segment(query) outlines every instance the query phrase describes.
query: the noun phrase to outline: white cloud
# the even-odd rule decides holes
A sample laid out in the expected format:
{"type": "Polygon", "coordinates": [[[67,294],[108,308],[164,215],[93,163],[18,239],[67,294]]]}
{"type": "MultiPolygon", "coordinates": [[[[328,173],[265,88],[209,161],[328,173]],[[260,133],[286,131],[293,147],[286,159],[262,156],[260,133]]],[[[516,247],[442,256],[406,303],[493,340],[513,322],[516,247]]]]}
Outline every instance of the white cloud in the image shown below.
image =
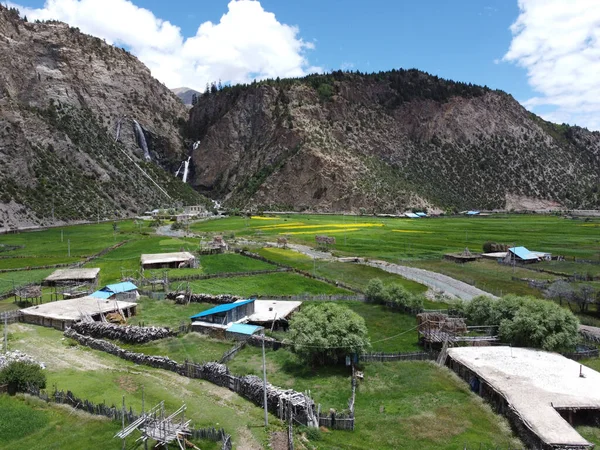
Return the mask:
{"type": "Polygon", "coordinates": [[[194,37],[183,37],[180,28],[155,16],[151,11],[137,6],[127,0],[47,0],[42,9],[33,9],[14,5],[31,20],[60,20],[116,45],[124,45],[151,69],[153,75],[170,87],[188,86],[203,91],[206,84],[220,79],[225,83],[240,83],[270,77],[295,77],[323,70],[318,67],[310,67],[305,52],[314,48],[314,44],[299,37],[299,31],[297,27],[280,23],[273,14],[264,10],[259,1],[249,0],[232,0],[228,5],[228,10],[216,24],[205,22],[200,25],[194,37]]]}
{"type": "Polygon", "coordinates": [[[553,0],[519,0],[520,15],[511,27],[513,38],[509,49],[504,57],[505,61],[513,62],[526,69],[531,87],[541,95],[524,102],[525,106],[534,110],[538,107],[553,107],[554,111],[542,115],[549,120],[573,123],[593,129],[600,129],[600,48],[600,6],[597,0],[579,0],[575,1],[553,0]]]}

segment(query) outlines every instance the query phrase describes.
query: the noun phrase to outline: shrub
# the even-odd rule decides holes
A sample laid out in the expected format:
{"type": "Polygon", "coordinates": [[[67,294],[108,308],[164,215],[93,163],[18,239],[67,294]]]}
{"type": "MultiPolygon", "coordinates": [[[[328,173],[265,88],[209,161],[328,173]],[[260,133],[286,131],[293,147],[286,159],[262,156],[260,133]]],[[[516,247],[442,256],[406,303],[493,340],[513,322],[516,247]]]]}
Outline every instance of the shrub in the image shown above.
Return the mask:
{"type": "Polygon", "coordinates": [[[386,294],[384,286],[382,281],[378,278],[374,278],[369,281],[366,288],[365,293],[365,297],[368,302],[379,303],[384,303],[386,299],[386,294]]]}
{"type": "Polygon", "coordinates": [[[396,283],[393,283],[384,289],[384,295],[385,301],[401,306],[408,307],[411,299],[411,295],[403,286],[396,283]]]}
{"type": "Polygon", "coordinates": [[[34,363],[21,361],[14,361],[0,371],[0,384],[7,384],[15,390],[22,392],[26,391],[28,385],[42,389],[46,387],[46,377],[40,366],[34,363]]]}

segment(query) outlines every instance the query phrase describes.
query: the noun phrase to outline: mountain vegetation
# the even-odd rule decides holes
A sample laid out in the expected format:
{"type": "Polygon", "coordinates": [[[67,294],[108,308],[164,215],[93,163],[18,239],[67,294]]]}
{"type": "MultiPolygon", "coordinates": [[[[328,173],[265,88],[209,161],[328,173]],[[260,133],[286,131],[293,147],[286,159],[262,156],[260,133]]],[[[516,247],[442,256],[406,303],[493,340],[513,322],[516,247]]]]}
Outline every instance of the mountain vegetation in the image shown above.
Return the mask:
{"type": "Polygon", "coordinates": [[[447,80],[413,69],[368,74],[339,71],[297,79],[267,80],[246,85],[212,87],[199,97],[190,114],[189,137],[202,142],[193,154],[195,171],[194,184],[199,191],[238,206],[268,207],[273,205],[300,210],[347,210],[394,213],[413,207],[452,210],[472,208],[543,209],[548,207],[593,208],[600,204],[600,133],[574,126],[551,124],[527,111],[507,93],[475,85],[447,80]]]}
{"type": "Polygon", "coordinates": [[[182,136],[187,116],[187,108],[173,93],[151,76],[149,70],[132,55],[63,23],[53,21],[31,23],[19,18],[17,11],[0,6],[0,153],[0,229],[23,225],[40,225],[58,221],[109,219],[131,215],[153,207],[205,202],[203,197],[166,171],[173,172],[188,153],[182,136]],[[150,163],[144,156],[140,135],[136,134],[134,119],[139,123],[148,148],[150,163]]]}

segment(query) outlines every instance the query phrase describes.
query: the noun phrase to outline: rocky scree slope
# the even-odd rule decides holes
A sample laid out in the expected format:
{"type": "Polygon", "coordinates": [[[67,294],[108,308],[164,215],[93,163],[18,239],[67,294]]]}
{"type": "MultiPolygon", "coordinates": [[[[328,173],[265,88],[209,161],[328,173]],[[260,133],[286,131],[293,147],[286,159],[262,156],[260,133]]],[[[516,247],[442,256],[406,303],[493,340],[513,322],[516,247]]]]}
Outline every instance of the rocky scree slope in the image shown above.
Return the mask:
{"type": "Polygon", "coordinates": [[[290,80],[270,80],[246,86],[227,87],[216,93],[203,94],[190,112],[189,138],[202,141],[193,154],[194,173],[193,184],[201,192],[227,201],[230,205],[323,210],[360,210],[395,213],[411,207],[449,209],[518,207],[522,204],[544,207],[593,208],[600,206],[600,133],[576,127],[551,124],[528,112],[508,94],[483,87],[449,81],[415,70],[394,70],[370,75],[341,72],[290,80]]]}
{"type": "Polygon", "coordinates": [[[60,22],[28,23],[19,18],[16,10],[0,7],[0,155],[0,229],[9,227],[47,224],[54,218],[58,221],[122,217],[156,206],[171,205],[176,202],[195,203],[203,200],[197,193],[164,170],[174,170],[188,153],[180,131],[185,129],[187,109],[173,93],[151,76],[149,70],[132,55],[60,22]],[[152,162],[146,162],[134,130],[133,118],[141,125],[152,162]],[[169,200],[136,166],[134,162],[144,169],[174,200],[169,200]],[[121,122],[119,143],[114,143],[117,123],[121,122]]]}

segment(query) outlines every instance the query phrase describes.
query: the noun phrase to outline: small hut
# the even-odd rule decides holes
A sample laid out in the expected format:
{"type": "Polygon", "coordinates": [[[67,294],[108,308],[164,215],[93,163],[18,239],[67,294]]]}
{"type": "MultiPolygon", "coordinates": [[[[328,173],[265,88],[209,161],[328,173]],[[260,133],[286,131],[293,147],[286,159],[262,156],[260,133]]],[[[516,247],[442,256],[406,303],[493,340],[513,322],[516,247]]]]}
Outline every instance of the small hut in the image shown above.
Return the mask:
{"type": "Polygon", "coordinates": [[[444,255],[444,259],[452,261],[458,263],[465,263],[475,261],[481,258],[481,255],[477,254],[472,254],[467,247],[462,253],[452,253],[444,255]]]}

